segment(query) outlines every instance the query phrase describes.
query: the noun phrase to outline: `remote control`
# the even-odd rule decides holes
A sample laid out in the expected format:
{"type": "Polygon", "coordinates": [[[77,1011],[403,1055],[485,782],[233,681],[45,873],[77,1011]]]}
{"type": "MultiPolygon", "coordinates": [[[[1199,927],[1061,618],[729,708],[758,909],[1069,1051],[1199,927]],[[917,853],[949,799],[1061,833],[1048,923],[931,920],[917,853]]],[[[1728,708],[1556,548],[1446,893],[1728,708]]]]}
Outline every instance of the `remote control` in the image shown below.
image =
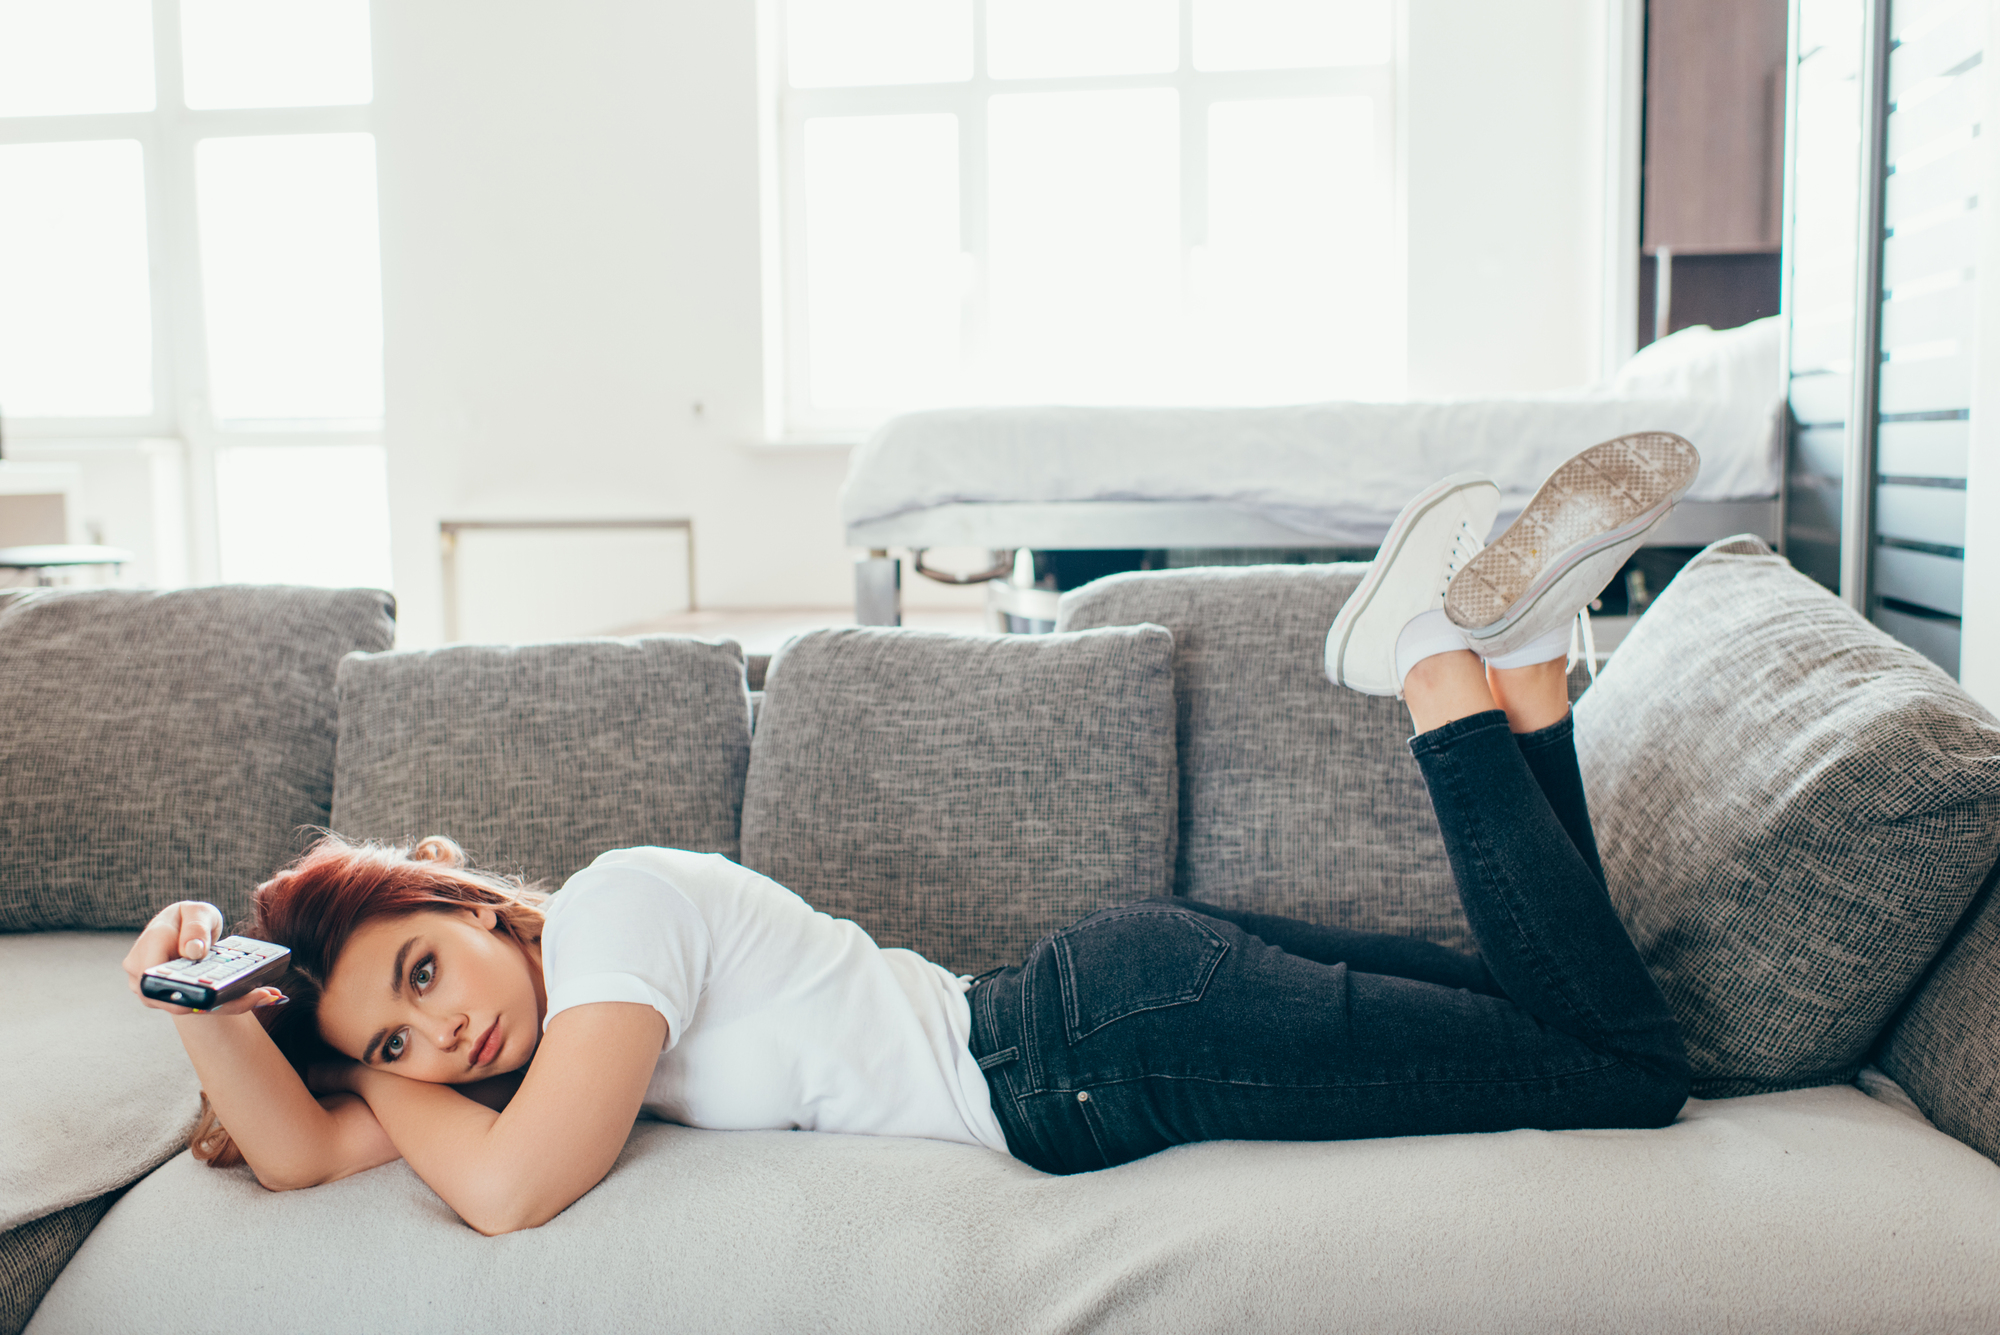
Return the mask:
{"type": "Polygon", "coordinates": [[[196,1010],[211,1010],[283,975],[291,952],[285,947],[242,936],[231,936],[215,942],[202,960],[181,959],[149,969],[142,976],[141,993],[147,998],[187,1006],[196,1010]]]}

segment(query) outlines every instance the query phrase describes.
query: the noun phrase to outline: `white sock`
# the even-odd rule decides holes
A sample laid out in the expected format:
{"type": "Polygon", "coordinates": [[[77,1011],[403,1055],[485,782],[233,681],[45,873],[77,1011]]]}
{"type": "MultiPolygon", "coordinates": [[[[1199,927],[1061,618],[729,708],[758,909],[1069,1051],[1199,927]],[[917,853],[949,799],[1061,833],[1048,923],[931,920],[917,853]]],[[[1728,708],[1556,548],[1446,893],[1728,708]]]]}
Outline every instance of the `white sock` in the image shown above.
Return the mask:
{"type": "Polygon", "coordinates": [[[1399,634],[1395,647],[1395,671],[1399,684],[1419,661],[1438,654],[1466,649],[1470,647],[1462,630],[1450,620],[1442,608],[1435,608],[1420,614],[1407,623],[1399,634]]]}
{"type": "Polygon", "coordinates": [[[1509,654],[1486,657],[1488,665],[1503,669],[1524,667],[1568,657],[1574,625],[1573,618],[1509,654]]]}

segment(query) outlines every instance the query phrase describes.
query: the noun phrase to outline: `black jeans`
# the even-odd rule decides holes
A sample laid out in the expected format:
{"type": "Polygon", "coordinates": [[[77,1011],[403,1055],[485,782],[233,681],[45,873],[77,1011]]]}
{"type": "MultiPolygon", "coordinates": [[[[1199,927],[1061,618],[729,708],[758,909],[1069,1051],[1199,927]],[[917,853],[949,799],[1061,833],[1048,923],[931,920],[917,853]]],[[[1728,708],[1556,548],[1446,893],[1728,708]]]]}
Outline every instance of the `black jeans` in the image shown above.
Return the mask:
{"type": "Polygon", "coordinates": [[[1568,721],[1516,738],[1497,710],[1459,720],[1413,739],[1479,954],[1464,954],[1431,943],[1164,898],[1103,910],[1038,942],[1024,964],[983,977],[972,988],[972,1050],[987,1075],[995,1112],[1014,1156],[1053,1174],[1108,1168],[1180,1143],[1213,1139],[1314,1140],[1525,1128],[1638,1127],[1670,1123],[1688,1096],[1689,1070],[1677,1025],[1606,895],[1568,721]]]}

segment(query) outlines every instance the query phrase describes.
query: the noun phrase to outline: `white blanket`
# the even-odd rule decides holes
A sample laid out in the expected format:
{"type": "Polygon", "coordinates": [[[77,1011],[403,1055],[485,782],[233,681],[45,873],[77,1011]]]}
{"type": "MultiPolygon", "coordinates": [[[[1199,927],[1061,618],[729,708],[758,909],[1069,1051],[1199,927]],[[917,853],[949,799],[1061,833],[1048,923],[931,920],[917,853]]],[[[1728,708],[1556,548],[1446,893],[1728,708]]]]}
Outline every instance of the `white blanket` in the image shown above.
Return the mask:
{"type": "Polygon", "coordinates": [[[0,1082],[0,1228],[6,1230],[126,1185],[181,1149],[199,1109],[199,1084],[167,1014],[146,1007],[129,992],[120,964],[136,932],[38,932],[0,935],[0,973],[9,979],[11,1002],[0,1022],[0,1048],[9,1072],[0,1082]]]}
{"type": "Polygon", "coordinates": [[[1394,403],[1341,402],[1265,408],[1148,408],[1006,407],[926,411],[893,418],[854,452],[841,496],[841,518],[849,526],[959,502],[1199,501],[1227,505],[1335,544],[1375,544],[1409,496],[1446,474],[1475,469],[1491,475],[1503,488],[1502,521],[1512,517],[1556,464],[1590,444],[1636,430],[1669,430],[1690,439],[1703,454],[1704,466],[1688,500],[1762,499],[1778,494],[1782,469],[1781,392],[1775,319],[1728,331],[1687,329],[1642,351],[1612,383],[1595,389],[1548,395],[1394,403]]]}

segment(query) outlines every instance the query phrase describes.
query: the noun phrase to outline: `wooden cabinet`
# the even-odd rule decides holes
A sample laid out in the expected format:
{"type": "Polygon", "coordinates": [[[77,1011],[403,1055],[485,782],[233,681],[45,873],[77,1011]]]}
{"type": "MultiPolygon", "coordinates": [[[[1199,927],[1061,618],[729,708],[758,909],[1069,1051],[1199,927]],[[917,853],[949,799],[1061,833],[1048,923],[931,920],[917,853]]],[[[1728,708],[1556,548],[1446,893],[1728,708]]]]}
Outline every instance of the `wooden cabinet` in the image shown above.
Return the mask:
{"type": "Polygon", "coordinates": [[[1647,0],[1642,246],[1639,342],[1698,323],[1724,329],[1777,313],[1779,304],[1787,22],[1787,0],[1647,0]],[[1664,321],[1655,313],[1662,297],[1669,303],[1664,321]]]}
{"type": "Polygon", "coordinates": [[[1786,0],[1649,0],[1647,11],[1643,224],[1642,243],[1647,254],[1668,246],[1676,255],[1777,251],[1781,232],[1784,93],[1787,15],[1786,0]]]}

